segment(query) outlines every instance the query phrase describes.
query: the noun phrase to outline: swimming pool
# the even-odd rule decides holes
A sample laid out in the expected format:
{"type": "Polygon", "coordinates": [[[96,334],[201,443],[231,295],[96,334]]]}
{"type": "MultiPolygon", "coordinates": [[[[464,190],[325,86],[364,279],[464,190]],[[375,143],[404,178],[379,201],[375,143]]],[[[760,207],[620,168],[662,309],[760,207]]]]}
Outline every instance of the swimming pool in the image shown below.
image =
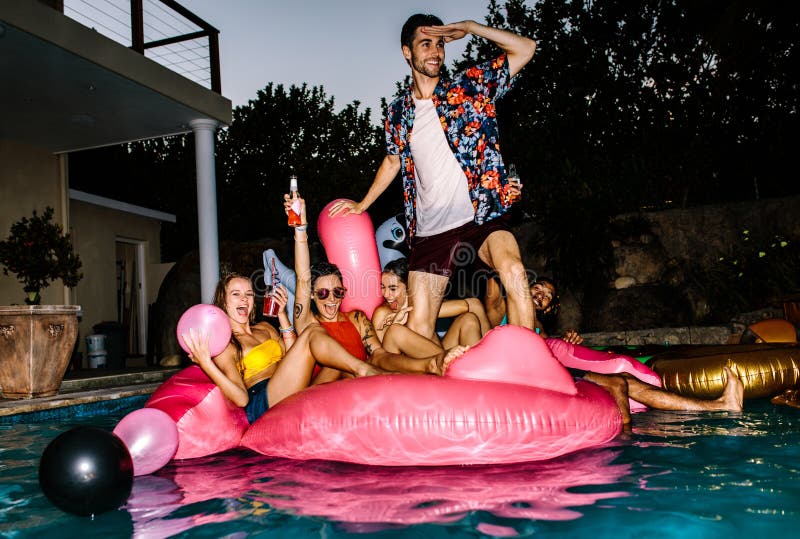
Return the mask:
{"type": "Polygon", "coordinates": [[[800,525],[800,410],[773,406],[766,401],[746,401],[743,414],[650,412],[634,416],[633,432],[605,446],[545,462],[498,466],[413,468],[384,468],[315,461],[306,462],[267,458],[244,451],[170,464],[152,476],[135,477],[131,498],[123,509],[98,515],[92,520],[67,514],[52,506],[38,488],[38,458],[51,439],[71,427],[88,424],[111,430],[129,409],[98,416],[0,425],[0,536],[7,537],[267,537],[423,537],[427,538],[545,536],[601,538],[648,537],[739,537],[790,536],[800,525]]]}

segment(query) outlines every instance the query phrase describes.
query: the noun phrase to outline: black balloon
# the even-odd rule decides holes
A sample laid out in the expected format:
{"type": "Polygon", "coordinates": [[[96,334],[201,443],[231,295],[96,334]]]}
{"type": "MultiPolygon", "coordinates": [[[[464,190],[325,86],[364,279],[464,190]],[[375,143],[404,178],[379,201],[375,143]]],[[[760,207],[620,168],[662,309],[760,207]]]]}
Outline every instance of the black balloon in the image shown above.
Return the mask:
{"type": "Polygon", "coordinates": [[[65,511],[81,515],[91,515],[118,508],[125,503],[131,491],[133,480],[133,463],[129,452],[122,440],[111,432],[92,427],[76,427],[61,434],[51,441],[42,454],[39,467],[39,482],[44,493],[53,504],[65,511]]]}

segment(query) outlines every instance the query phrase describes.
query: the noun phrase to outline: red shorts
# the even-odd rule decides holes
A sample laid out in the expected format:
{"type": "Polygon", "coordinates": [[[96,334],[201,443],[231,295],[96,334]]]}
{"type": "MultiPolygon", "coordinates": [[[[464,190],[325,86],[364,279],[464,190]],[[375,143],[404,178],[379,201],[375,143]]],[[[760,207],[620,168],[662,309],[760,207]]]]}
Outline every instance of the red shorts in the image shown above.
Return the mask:
{"type": "Polygon", "coordinates": [[[466,269],[476,262],[481,263],[478,257],[478,251],[490,234],[499,230],[510,231],[511,214],[507,213],[499,217],[480,225],[472,221],[461,226],[435,235],[422,237],[414,236],[410,241],[409,271],[415,271],[429,273],[448,277],[452,277],[455,271],[460,268],[466,269]]]}

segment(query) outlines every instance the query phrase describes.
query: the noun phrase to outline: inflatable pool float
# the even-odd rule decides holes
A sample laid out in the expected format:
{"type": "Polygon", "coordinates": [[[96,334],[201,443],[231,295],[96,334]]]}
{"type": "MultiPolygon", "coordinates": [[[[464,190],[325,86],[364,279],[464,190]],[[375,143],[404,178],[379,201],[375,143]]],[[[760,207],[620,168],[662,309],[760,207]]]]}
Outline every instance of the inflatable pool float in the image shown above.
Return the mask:
{"type": "MultiPolygon", "coordinates": [[[[603,374],[628,374],[644,382],[657,387],[661,387],[662,383],[658,374],[635,358],[631,356],[610,351],[600,351],[584,346],[571,344],[559,338],[546,338],[546,343],[557,360],[566,367],[603,374]]],[[[630,412],[642,412],[648,410],[647,406],[629,398],[630,412]]]]}
{"type": "Polygon", "coordinates": [[[364,312],[371,320],[374,311],[383,301],[380,286],[381,265],[372,222],[368,212],[357,214],[351,213],[330,217],[329,210],[335,204],[342,201],[353,202],[347,199],[336,199],[327,204],[320,213],[317,222],[317,231],[329,262],[336,265],[342,274],[343,285],[347,292],[341,304],[341,311],[346,312],[357,310],[364,312]]]}
{"type": "Polygon", "coordinates": [[[507,326],[491,330],[482,341],[452,363],[444,376],[401,374],[352,379],[310,387],[280,402],[252,425],[242,425],[243,412],[226,401],[217,387],[196,367],[190,367],[165,382],[145,405],[165,410],[178,423],[179,445],[175,459],[198,457],[242,446],[266,455],[304,460],[319,459],[378,465],[424,465],[495,464],[543,460],[610,441],[621,431],[621,415],[609,393],[593,383],[574,379],[554,357],[542,338],[525,328],[507,326]]]}
{"type": "Polygon", "coordinates": [[[237,510],[217,513],[213,516],[234,518],[249,510],[279,510],[286,514],[323,518],[339,523],[370,524],[369,529],[361,529],[362,534],[386,529],[398,536],[397,526],[427,523],[449,523],[461,521],[466,511],[498,519],[569,520],[582,517],[580,507],[627,495],[620,487],[634,466],[620,458],[620,448],[599,448],[545,461],[512,464],[463,467],[371,467],[326,461],[303,461],[265,458],[261,455],[237,453],[235,458],[209,458],[175,463],[168,474],[138,478],[125,508],[134,519],[134,535],[148,537],[172,536],[198,523],[180,515],[184,506],[223,499],[237,500],[237,510]],[[185,528],[176,529],[183,521],[185,528]]]}
{"type": "Polygon", "coordinates": [[[173,459],[184,459],[200,457],[224,451],[238,446],[242,436],[249,426],[245,412],[226,398],[218,388],[197,365],[193,365],[175,374],[159,386],[146,403],[145,407],[160,409],[174,420],[178,429],[178,446],[173,459]]]}
{"type": "Polygon", "coordinates": [[[664,352],[654,355],[647,363],[661,378],[664,389],[684,395],[707,399],[719,397],[725,383],[724,366],[729,365],[743,382],[745,399],[770,397],[789,389],[800,385],[800,346],[793,344],[772,343],[768,344],[698,345],[674,345],[664,352]]]}
{"type": "Polygon", "coordinates": [[[403,224],[400,219],[403,218],[403,214],[399,214],[388,219],[375,230],[375,238],[378,249],[381,269],[383,268],[391,261],[408,256],[405,251],[405,244],[407,235],[403,224]]]}
{"type": "Polygon", "coordinates": [[[782,319],[766,319],[752,324],[745,330],[740,339],[739,343],[743,344],[762,343],[797,343],[797,329],[790,321],[782,319]]]}

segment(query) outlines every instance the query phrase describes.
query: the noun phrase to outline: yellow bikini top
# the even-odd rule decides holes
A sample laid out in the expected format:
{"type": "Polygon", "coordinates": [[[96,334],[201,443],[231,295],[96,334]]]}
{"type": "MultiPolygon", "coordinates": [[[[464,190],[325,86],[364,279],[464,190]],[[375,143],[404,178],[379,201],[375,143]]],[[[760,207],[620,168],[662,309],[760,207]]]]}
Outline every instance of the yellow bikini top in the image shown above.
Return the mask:
{"type": "Polygon", "coordinates": [[[281,360],[283,356],[282,350],[280,345],[275,339],[268,339],[249,350],[247,354],[239,361],[238,368],[245,382],[251,377],[257,374],[265,369],[281,360]]]}

